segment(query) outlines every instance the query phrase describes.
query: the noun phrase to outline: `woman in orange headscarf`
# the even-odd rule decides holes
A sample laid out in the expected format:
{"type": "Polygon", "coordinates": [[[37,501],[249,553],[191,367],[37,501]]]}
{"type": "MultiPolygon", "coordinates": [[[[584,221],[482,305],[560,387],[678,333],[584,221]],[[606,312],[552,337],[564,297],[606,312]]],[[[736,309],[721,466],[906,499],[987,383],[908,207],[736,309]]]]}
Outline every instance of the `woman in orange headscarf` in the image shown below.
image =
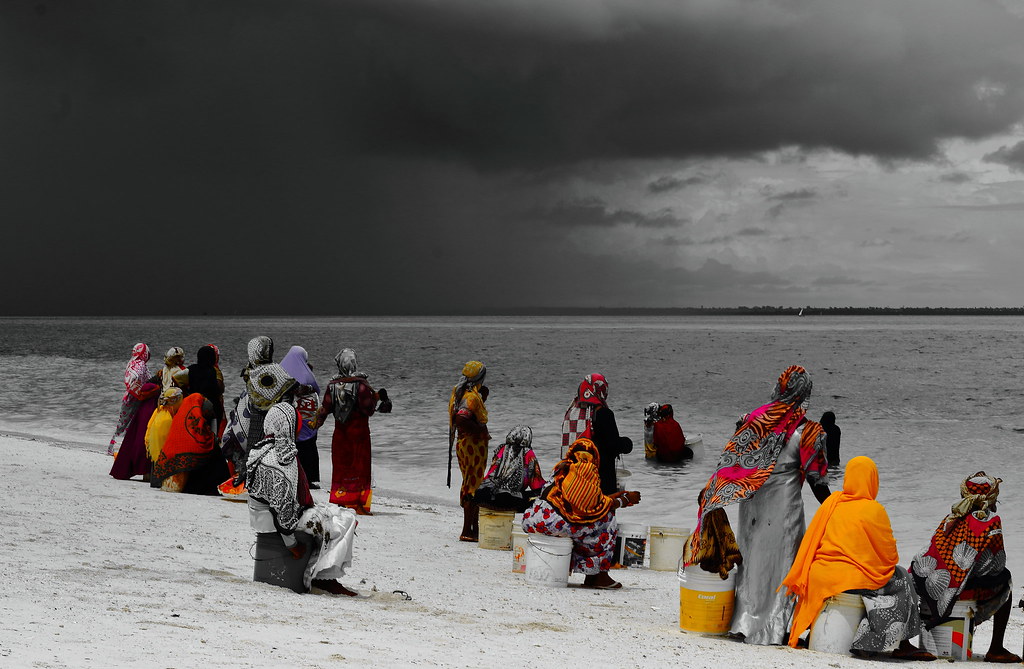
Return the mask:
{"type": "Polygon", "coordinates": [[[799,638],[813,623],[821,611],[826,599],[844,592],[860,594],[864,600],[867,616],[861,623],[853,639],[852,650],[856,653],[872,653],[890,650],[899,640],[899,647],[893,656],[909,659],[932,660],[934,656],[911,645],[907,639],[920,634],[921,628],[917,597],[907,571],[897,565],[899,557],[889,518],[885,509],[876,499],[878,488],[877,465],[869,458],[859,455],[848,462],[842,491],[831,494],[819,508],[805,534],[792,567],[782,583],[797,600],[788,645],[795,647],[799,638]]]}
{"type": "Polygon", "coordinates": [[[543,491],[535,503],[524,512],[522,527],[524,532],[571,538],[573,542],[571,561],[571,571],[585,574],[584,587],[599,589],[621,589],[621,584],[610,577],[607,572],[611,569],[617,528],[615,510],[640,503],[641,495],[636,491],[617,492],[609,496],[602,493],[599,467],[601,454],[592,440],[580,438],[570,445],[564,459],[554,467],[552,481],[543,491]]]}

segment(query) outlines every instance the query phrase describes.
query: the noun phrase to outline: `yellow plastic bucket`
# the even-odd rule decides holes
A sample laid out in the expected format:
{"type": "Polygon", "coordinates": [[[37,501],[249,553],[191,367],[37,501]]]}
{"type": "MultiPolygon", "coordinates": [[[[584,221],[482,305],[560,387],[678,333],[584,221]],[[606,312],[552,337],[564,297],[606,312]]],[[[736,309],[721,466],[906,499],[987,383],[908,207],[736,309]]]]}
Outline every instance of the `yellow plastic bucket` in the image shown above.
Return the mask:
{"type": "Polygon", "coordinates": [[[730,572],[726,580],[722,580],[718,575],[702,571],[699,567],[693,566],[686,570],[679,571],[680,596],[680,608],[679,623],[681,631],[709,635],[725,635],[730,627],[734,606],[734,573],[730,572]]]}
{"type": "Polygon", "coordinates": [[[478,524],[479,530],[478,544],[480,548],[495,550],[511,550],[512,528],[513,520],[515,515],[513,511],[502,511],[480,508],[478,524]]]}

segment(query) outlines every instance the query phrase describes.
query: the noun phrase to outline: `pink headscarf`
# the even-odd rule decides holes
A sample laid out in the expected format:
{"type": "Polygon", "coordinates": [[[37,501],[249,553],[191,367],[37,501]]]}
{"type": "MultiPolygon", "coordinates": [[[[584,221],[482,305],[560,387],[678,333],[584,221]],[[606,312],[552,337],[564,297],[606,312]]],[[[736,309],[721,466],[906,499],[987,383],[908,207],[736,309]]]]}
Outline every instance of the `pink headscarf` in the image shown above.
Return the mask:
{"type": "Polygon", "coordinates": [[[150,377],[147,363],[150,357],[150,352],[148,346],[143,343],[137,343],[132,350],[132,355],[125,369],[124,379],[127,395],[137,397],[142,387],[150,377]]]}

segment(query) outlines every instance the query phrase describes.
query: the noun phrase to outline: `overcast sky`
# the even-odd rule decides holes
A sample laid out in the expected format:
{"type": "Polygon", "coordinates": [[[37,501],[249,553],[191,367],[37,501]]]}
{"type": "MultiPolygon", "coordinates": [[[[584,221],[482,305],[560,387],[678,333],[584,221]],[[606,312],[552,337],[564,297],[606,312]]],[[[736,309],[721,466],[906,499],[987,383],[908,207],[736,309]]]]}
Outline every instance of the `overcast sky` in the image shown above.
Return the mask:
{"type": "Polygon", "coordinates": [[[572,306],[1021,306],[1024,295],[1024,0],[268,0],[126,1],[12,0],[0,3],[0,184],[5,278],[0,305],[5,314],[316,313],[341,314],[572,306]]]}

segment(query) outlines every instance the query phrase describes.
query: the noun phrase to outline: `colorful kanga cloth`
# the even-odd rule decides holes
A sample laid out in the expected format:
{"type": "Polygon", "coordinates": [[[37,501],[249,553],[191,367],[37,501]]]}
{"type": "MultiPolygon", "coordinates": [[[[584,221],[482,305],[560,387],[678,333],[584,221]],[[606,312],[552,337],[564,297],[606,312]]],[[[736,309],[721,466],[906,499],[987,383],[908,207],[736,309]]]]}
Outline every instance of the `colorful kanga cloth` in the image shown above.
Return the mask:
{"type": "MultiPolygon", "coordinates": [[[[688,544],[686,565],[690,565],[703,561],[709,552],[716,552],[713,547],[702,546],[702,525],[710,512],[752,497],[772,473],[780,453],[796,430],[805,420],[806,407],[802,406],[811,394],[812,382],[804,367],[795,365],[788,368],[781,374],[775,387],[771,401],[747,415],[723,450],[717,468],[700,494],[697,522],[688,544]]],[[[813,482],[827,479],[827,462],[825,458],[825,435],[818,422],[806,421],[800,441],[801,476],[807,476],[813,482]]]]}
{"type": "Polygon", "coordinates": [[[170,431],[174,416],[177,412],[183,400],[183,394],[181,388],[171,388],[166,390],[161,394],[158,407],[151,417],[147,426],[145,441],[147,453],[150,462],[154,463],[158,460],[164,444],[170,431]]]}
{"type": "Polygon", "coordinates": [[[215,438],[208,420],[203,416],[202,409],[205,398],[199,394],[194,394],[185,398],[174,417],[170,430],[159,457],[153,468],[153,475],[160,479],[165,479],[173,475],[192,471],[202,466],[213,453],[215,438]]]}
{"type": "Polygon", "coordinates": [[[870,458],[860,456],[852,459],[847,464],[843,490],[832,493],[819,508],[806,531],[790,570],[781,583],[797,600],[788,644],[795,648],[799,638],[813,623],[822,609],[825,599],[850,590],[877,590],[889,583],[899,559],[896,543],[888,516],[883,506],[875,500],[878,492],[878,473],[876,465],[870,458]]]}
{"type": "Polygon", "coordinates": [[[554,467],[552,483],[541,493],[541,498],[547,501],[564,518],[571,523],[578,524],[592,523],[602,518],[615,508],[615,499],[602,493],[599,468],[600,456],[596,445],[588,439],[577,439],[569,448],[564,459],[554,467]]]}
{"type": "Polygon", "coordinates": [[[599,373],[592,373],[583,378],[578,388],[577,395],[570,404],[565,413],[562,425],[562,439],[561,450],[563,457],[567,448],[579,438],[593,439],[592,424],[594,414],[599,407],[607,407],[608,385],[604,376],[599,373]]]}
{"type": "Polygon", "coordinates": [[[365,375],[358,371],[355,353],[352,349],[344,349],[334,358],[341,376],[329,382],[319,414],[322,420],[328,413],[335,417],[335,427],[332,442],[332,475],[330,503],[355,509],[360,512],[369,512],[372,501],[372,449],[369,424],[369,419],[375,412],[377,394],[369,384],[365,375]]]}
{"type": "Polygon", "coordinates": [[[610,570],[613,565],[617,523],[614,511],[608,511],[604,516],[587,523],[573,523],[567,520],[548,502],[540,498],[523,513],[522,530],[527,533],[544,534],[548,536],[572,538],[573,546],[570,565],[571,572],[593,575],[610,570]]]}
{"type": "Polygon", "coordinates": [[[320,406],[320,388],[309,364],[307,351],[301,346],[292,346],[279,364],[295,381],[302,390],[296,392],[296,407],[302,420],[298,441],[306,441],[313,438],[317,435],[317,416],[320,406]]]}
{"type": "Polygon", "coordinates": [[[517,425],[510,430],[505,441],[496,451],[489,469],[475,495],[477,503],[496,508],[510,508],[522,513],[532,498],[536,496],[546,483],[541,473],[539,463],[532,448],[532,429],[524,425],[517,425]]]}
{"type": "Polygon", "coordinates": [[[116,439],[123,434],[134,417],[138,409],[139,396],[142,388],[150,377],[147,362],[151,356],[147,345],[140,342],[133,347],[131,357],[126,366],[124,377],[124,383],[126,391],[123,396],[115,431],[108,448],[108,455],[117,455],[116,439]]]}
{"type": "MultiPolygon", "coordinates": [[[[926,626],[930,628],[947,618],[969,579],[993,576],[1006,569],[1006,558],[1000,517],[989,511],[998,497],[1000,479],[989,476],[982,471],[964,480],[961,485],[962,499],[951,508],[951,512],[939,525],[933,535],[928,547],[914,557],[910,570],[919,594],[930,615],[926,626]]],[[[984,620],[994,612],[988,606],[983,613],[980,600],[978,617],[984,620]]],[[[999,597],[1005,600],[1001,591],[999,597]]]]}
{"type": "Polygon", "coordinates": [[[486,374],[486,367],[480,361],[469,361],[464,366],[459,383],[454,386],[448,402],[449,428],[449,447],[454,446],[462,476],[462,484],[460,488],[460,504],[464,507],[474,503],[474,495],[483,480],[487,463],[489,435],[487,428],[488,415],[481,390],[486,374]]]}

